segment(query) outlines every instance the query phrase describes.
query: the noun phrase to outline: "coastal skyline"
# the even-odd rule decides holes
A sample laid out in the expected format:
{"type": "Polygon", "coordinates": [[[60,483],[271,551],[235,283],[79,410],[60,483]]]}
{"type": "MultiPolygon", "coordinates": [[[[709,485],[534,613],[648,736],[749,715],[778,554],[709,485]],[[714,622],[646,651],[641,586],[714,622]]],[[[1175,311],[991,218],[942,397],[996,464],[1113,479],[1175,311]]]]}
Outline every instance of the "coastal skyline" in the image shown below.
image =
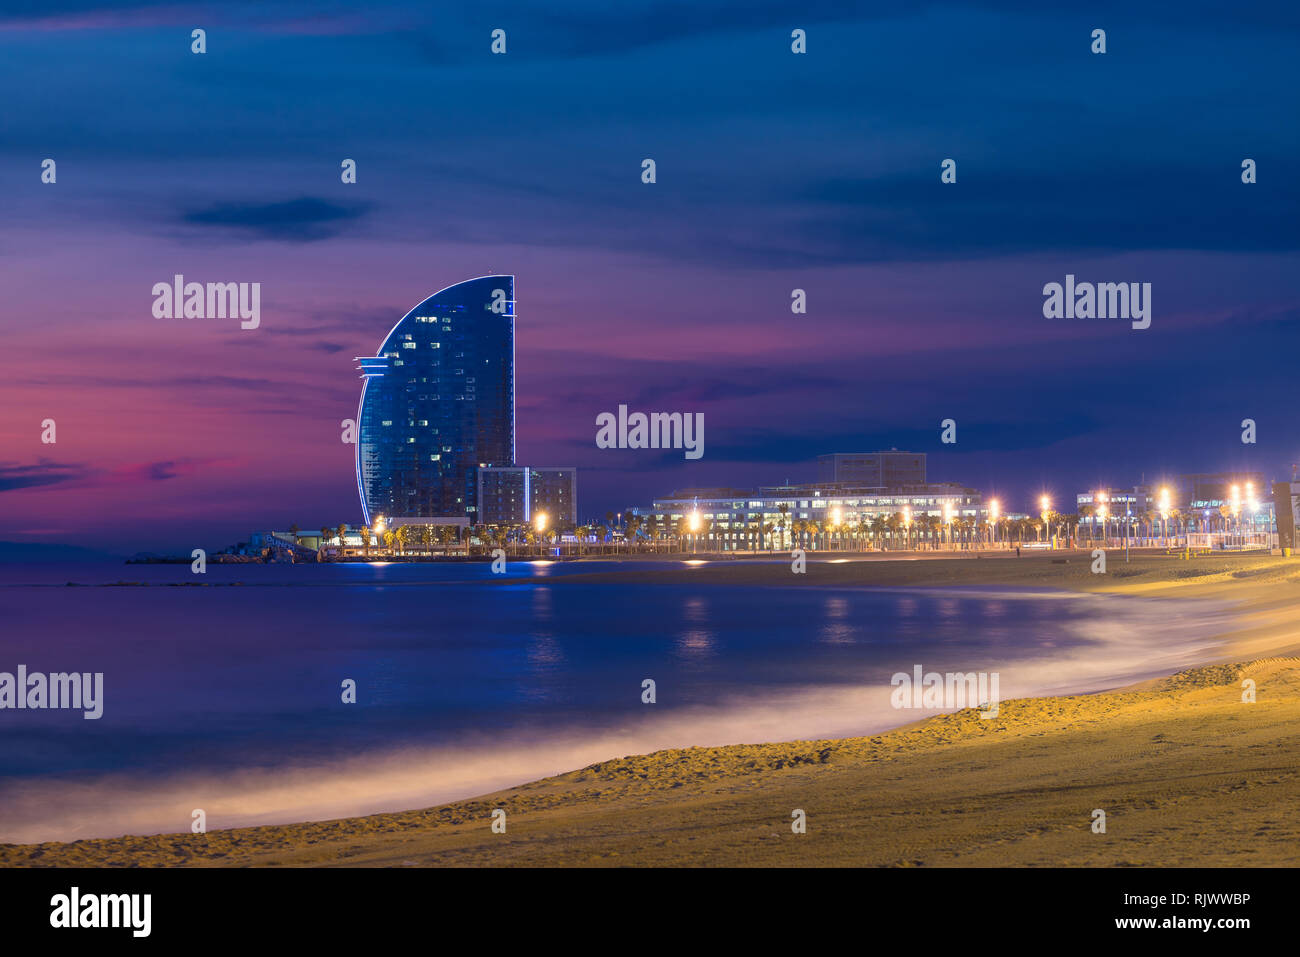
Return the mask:
{"type": "Polygon", "coordinates": [[[397,3],[365,20],[335,4],[305,22],[291,6],[236,4],[217,12],[184,4],[52,3],[38,16],[0,13],[0,82],[15,91],[39,70],[40,86],[12,99],[0,161],[8,207],[0,243],[7,259],[0,507],[6,540],[75,543],[124,552],[232,543],[252,528],[360,520],[350,448],[339,441],[339,422],[357,413],[354,363],[423,296],[466,277],[499,272],[517,275],[518,460],[577,466],[583,515],[619,511],[681,488],[811,481],[817,454],[895,447],[929,452],[934,479],[960,482],[1013,505],[1192,471],[1255,471],[1285,481],[1300,443],[1285,413],[1293,397],[1300,279],[1293,268],[1300,181],[1295,175],[1297,91],[1279,71],[1300,24],[1281,6],[1267,24],[1223,10],[1194,25],[1105,4],[1092,15],[1112,36],[1104,58],[1089,53],[1090,20],[999,5],[929,7],[881,18],[817,3],[798,12],[812,54],[790,55],[788,12],[726,4],[693,8],[649,31],[636,14],[581,7],[551,18],[511,4],[485,18],[397,3]],[[696,462],[675,453],[597,448],[595,417],[620,405],[704,414],[709,451],[696,462]],[[154,318],[149,289],[179,273],[199,281],[261,282],[261,324],[154,318]],[[1044,285],[1082,280],[1151,283],[1152,324],[1043,317],[1044,285]],[[509,55],[491,55],[489,32],[508,27],[509,55]],[[207,29],[208,53],[190,54],[190,29],[207,29]],[[941,421],[958,420],[958,444],[940,444],[941,421]],[[1258,423],[1258,445],[1240,443],[1244,418],[1258,423]],[[791,290],[807,291],[807,314],[790,313],[791,290]],[[956,158],[957,183],[940,183],[943,159],[956,158]],[[57,159],[57,183],[41,183],[43,159],[57,159]],[[40,443],[45,418],[58,422],[57,444],[40,443]],[[1244,157],[1258,163],[1258,182],[1240,182],[1244,157]],[[345,158],[357,161],[356,184],[339,181],[345,158]],[[656,183],[640,181],[645,157],[657,161],[656,183]]]}
{"type": "Polygon", "coordinates": [[[889,938],[912,944],[934,921],[1016,941],[1168,930],[1238,934],[1279,924],[1277,885],[1300,861],[1300,440],[1295,399],[1300,344],[1300,7],[1101,1],[1073,10],[1009,0],[926,0],[902,7],[827,0],[573,0],[481,6],[333,0],[54,0],[0,5],[0,329],[0,596],[0,900],[9,936],[294,941],[374,940],[426,925],[430,902],[507,914],[533,945],[555,895],[484,895],[494,868],[529,869],[628,931],[626,900],[597,869],[665,869],[670,882],[791,873],[790,895],[825,909],[852,868],[889,938]]]}

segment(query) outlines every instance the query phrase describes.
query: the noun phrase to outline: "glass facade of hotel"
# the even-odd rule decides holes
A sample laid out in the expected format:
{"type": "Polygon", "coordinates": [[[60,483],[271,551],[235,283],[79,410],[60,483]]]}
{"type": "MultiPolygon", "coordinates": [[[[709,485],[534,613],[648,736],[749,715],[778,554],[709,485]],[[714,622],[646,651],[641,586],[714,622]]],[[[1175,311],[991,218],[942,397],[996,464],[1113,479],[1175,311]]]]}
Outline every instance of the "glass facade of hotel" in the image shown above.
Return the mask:
{"type": "Polygon", "coordinates": [[[514,465],[514,277],[497,274],[465,281],[439,291],[412,309],[388,334],[375,356],[357,359],[365,382],[358,411],[357,478],[365,522],[370,525],[377,515],[394,518],[465,518],[476,524],[478,468],[514,465]]]}

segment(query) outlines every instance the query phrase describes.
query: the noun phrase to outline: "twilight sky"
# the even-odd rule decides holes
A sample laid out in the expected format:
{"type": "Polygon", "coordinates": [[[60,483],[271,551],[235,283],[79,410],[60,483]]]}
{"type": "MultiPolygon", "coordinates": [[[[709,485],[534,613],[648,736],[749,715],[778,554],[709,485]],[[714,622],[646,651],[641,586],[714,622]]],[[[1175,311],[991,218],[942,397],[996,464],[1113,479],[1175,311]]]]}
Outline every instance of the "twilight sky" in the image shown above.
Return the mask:
{"type": "Polygon", "coordinates": [[[813,480],[817,453],[895,447],[930,452],[930,476],[995,492],[1020,511],[1044,488],[1061,502],[1096,484],[1128,485],[1184,471],[1254,468],[1281,480],[1300,457],[1296,412],[1300,349],[1300,7],[1290,4],[1093,2],[1082,16],[1027,2],[880,4],[695,0],[689,2],[439,3],[109,3],[45,1],[0,3],[0,330],[0,540],[81,543],[120,552],[224,547],[259,528],[360,521],[351,447],[340,443],[340,420],[354,416],[361,383],[353,367],[410,307],[443,286],[495,271],[517,275],[518,456],[521,464],[578,466],[582,517],[644,503],[677,487],[813,480]],[[595,448],[595,417],[624,403],[634,410],[705,413],[705,456],[595,448]],[[1152,283],[1152,327],[1136,332],[1124,321],[1044,319],[1042,287],[1070,273],[1081,280],[1152,283]],[[243,331],[235,320],[154,319],[151,288],[179,273],[194,281],[262,283],[261,328],[243,331]],[[958,444],[940,445],[940,420],[957,419],[958,444]],[[1240,443],[1242,418],[1258,421],[1258,446],[1240,443]],[[790,313],[791,289],[807,289],[808,314],[790,313]],[[489,53],[492,29],[507,30],[507,55],[489,53]],[[808,31],[808,54],[789,52],[794,27],[808,31]],[[958,183],[940,184],[940,162],[956,159],[958,183]],[[340,183],[342,159],[358,161],[358,183],[340,183]],[[207,54],[189,52],[193,28],[207,30],[207,54]],[[1107,54],[1089,52],[1094,27],[1107,30],[1107,54]],[[57,184],[40,182],[44,158],[57,160],[57,184]],[[1240,182],[1245,157],[1258,162],[1258,183],[1240,182]],[[57,420],[57,444],[41,444],[44,418],[57,420]],[[658,183],[641,183],[643,158],[656,160],[658,183]]]}

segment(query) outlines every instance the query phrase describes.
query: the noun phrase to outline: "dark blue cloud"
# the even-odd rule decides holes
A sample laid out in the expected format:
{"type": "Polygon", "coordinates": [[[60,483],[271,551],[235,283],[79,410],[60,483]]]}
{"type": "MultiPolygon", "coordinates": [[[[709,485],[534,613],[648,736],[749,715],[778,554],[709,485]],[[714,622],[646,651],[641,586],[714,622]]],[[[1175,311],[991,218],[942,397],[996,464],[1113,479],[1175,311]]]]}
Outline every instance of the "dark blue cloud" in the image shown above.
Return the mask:
{"type": "Polygon", "coordinates": [[[186,224],[213,228],[229,232],[233,235],[291,242],[310,242],[332,238],[344,230],[347,225],[363,218],[371,207],[365,203],[339,203],[315,197],[303,197],[287,201],[270,203],[219,203],[202,208],[183,212],[180,218],[186,224]]]}
{"type": "Polygon", "coordinates": [[[84,479],[94,474],[94,470],[84,465],[58,463],[43,459],[33,465],[21,465],[14,463],[0,463],[0,491],[7,491],[17,489],[59,485],[84,479]]]}

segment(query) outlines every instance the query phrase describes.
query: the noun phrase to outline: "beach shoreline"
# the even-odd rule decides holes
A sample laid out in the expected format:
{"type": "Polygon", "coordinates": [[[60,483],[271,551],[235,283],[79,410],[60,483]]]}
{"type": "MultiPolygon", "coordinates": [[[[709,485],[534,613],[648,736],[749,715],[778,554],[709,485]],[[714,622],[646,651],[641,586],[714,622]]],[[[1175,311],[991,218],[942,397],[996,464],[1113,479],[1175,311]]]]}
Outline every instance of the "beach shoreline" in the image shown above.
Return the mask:
{"type": "MultiPolygon", "coordinates": [[[[426,809],[333,820],[218,831],[0,846],[0,866],[345,865],[602,864],[951,864],[936,839],[954,820],[943,801],[986,803],[998,789],[998,767],[1020,767],[1039,783],[1034,800],[1054,829],[1074,827],[1062,804],[1093,755],[1096,766],[1131,774],[1128,788],[1165,796],[1171,782],[1222,752],[1221,737],[1244,730],[1295,769],[1298,749],[1283,733],[1300,697],[1277,692],[1295,686],[1300,671],[1300,565],[1284,559],[1233,555],[1194,558],[1136,555],[1130,564],[1112,561],[1110,575],[1093,575],[1088,553],[1049,554],[1006,560],[949,559],[809,563],[805,575],[792,575],[788,563],[711,563],[628,573],[604,570],[555,578],[554,585],[635,579],[648,585],[684,582],[802,587],[1006,587],[1170,598],[1184,596],[1232,603],[1235,625],[1217,655],[1174,678],[1158,678],[1107,692],[1006,701],[999,721],[979,722],[971,710],[934,716],[868,737],[673,749],[617,759],[475,798],[426,809]],[[871,807],[871,795],[933,814],[909,817],[909,839],[931,849],[913,858],[871,852],[852,828],[786,857],[769,846],[790,827],[774,816],[768,833],[747,843],[716,809],[744,807],[742,818],[779,805],[792,786],[806,795],[801,803],[871,807]],[[1083,732],[1090,727],[1110,737],[1139,730],[1155,741],[1182,742],[1154,764],[1135,765],[1140,751],[1109,762],[1083,732]],[[917,792],[909,795],[882,769],[904,754],[917,792]],[[677,833],[676,820],[715,823],[692,828],[684,843],[650,837],[661,827],[677,833]],[[962,766],[973,791],[948,783],[935,767],[962,766]],[[490,832],[492,808],[506,809],[513,838],[490,832]],[[1241,704],[1238,684],[1248,676],[1260,686],[1256,704],[1241,704]],[[862,780],[849,794],[841,786],[854,776],[862,780]]],[[[1029,853],[1035,842],[1011,829],[1005,863],[1052,864],[1049,858],[1029,853]]],[[[1290,772],[1276,779],[1278,809],[1294,806],[1300,783],[1290,772]]],[[[1179,863],[1182,840],[1159,841],[1160,857],[1135,857],[1145,863],[1179,863]]],[[[1065,843],[1058,863],[1087,864],[1102,842],[1070,850],[1065,843]]],[[[1279,850],[1263,863],[1294,863],[1294,853],[1279,850]]],[[[1241,773],[1228,762],[1216,773],[1225,780],[1241,773]]]]}

